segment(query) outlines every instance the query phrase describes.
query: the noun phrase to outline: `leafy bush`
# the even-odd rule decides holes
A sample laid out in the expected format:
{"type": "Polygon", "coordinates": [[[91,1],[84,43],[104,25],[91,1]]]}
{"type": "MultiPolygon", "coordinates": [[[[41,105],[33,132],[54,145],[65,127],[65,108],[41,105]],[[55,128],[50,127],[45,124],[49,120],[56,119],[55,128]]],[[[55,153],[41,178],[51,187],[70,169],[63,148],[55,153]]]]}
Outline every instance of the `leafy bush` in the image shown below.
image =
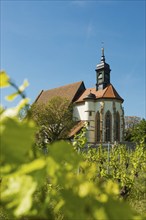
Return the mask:
{"type": "Polygon", "coordinates": [[[64,139],[68,137],[68,134],[71,129],[75,123],[72,118],[72,114],[73,110],[71,103],[66,99],[58,96],[53,98],[47,103],[34,103],[31,108],[29,112],[29,117],[31,117],[36,123],[38,127],[38,131],[36,137],[36,143],[39,147],[42,146],[42,149],[46,142],[51,143],[57,140],[64,139]]]}

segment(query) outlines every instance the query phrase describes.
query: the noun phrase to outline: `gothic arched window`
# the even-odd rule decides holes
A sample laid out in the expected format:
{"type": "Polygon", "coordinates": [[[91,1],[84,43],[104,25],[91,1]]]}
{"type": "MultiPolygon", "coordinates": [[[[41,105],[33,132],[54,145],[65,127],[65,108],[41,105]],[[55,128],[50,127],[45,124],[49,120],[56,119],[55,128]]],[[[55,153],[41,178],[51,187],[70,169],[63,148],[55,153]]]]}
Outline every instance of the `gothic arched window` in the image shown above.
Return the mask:
{"type": "Polygon", "coordinates": [[[115,139],[116,141],[120,141],[120,117],[119,112],[116,112],[115,125],[115,139]]]}
{"type": "Polygon", "coordinates": [[[96,138],[97,142],[100,142],[100,114],[101,113],[97,112],[96,119],[97,126],[96,127],[97,130],[96,135],[97,135],[96,138]]]}
{"type": "Polygon", "coordinates": [[[110,111],[107,111],[106,115],[105,116],[105,140],[106,142],[110,142],[111,140],[111,135],[112,121],[112,117],[110,111]]]}

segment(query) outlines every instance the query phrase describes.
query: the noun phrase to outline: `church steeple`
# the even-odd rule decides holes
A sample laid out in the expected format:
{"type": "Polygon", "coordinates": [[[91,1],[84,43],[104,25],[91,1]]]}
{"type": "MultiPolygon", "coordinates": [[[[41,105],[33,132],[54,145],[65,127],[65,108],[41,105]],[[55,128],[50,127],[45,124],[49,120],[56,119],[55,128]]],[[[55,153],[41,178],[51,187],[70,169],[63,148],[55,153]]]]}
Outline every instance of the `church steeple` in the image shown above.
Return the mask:
{"type": "Polygon", "coordinates": [[[103,46],[101,50],[102,50],[101,62],[105,62],[104,50],[103,46]]]}
{"type": "Polygon", "coordinates": [[[110,70],[111,72],[109,64],[108,64],[105,62],[104,49],[102,46],[101,53],[102,51],[101,56],[101,61],[99,65],[98,63],[95,70],[96,72],[96,90],[101,90],[107,87],[108,84],[109,86],[110,82],[110,70]]]}

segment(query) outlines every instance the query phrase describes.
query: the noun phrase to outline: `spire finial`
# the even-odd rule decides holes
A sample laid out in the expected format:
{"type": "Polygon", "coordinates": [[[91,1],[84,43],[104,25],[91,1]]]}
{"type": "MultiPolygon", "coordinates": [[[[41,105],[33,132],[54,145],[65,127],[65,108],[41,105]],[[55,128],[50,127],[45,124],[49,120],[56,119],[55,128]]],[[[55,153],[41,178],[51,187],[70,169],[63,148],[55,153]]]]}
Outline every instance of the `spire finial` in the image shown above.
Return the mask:
{"type": "Polygon", "coordinates": [[[105,62],[104,49],[104,42],[102,42],[102,46],[101,51],[102,51],[101,62],[105,62]]]}

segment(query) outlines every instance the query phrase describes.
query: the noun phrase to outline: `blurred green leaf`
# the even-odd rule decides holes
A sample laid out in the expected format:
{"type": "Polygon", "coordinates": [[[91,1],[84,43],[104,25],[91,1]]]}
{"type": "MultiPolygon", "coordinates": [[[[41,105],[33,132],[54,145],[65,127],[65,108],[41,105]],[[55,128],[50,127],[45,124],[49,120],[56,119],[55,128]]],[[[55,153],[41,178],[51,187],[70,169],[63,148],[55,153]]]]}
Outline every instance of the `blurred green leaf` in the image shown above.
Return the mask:
{"type": "MultiPolygon", "coordinates": [[[[135,214],[134,213],[131,209],[127,203],[121,202],[119,200],[115,200],[110,196],[109,195],[108,201],[105,203],[103,205],[105,212],[107,215],[109,220],[112,219],[112,220],[116,220],[120,218],[122,220],[134,220],[135,218],[134,219],[135,214]]],[[[143,218],[139,218],[139,220],[141,219],[143,218]]]]}
{"type": "Polygon", "coordinates": [[[80,161],[81,161],[81,156],[76,153],[73,149],[73,146],[69,143],[64,141],[60,141],[58,142],[53,143],[55,144],[50,145],[49,150],[49,155],[51,155],[56,162],[60,164],[60,163],[65,162],[69,162],[67,163],[74,165],[72,166],[76,167],[78,166],[80,161]]]}
{"type": "Polygon", "coordinates": [[[4,119],[5,121],[5,118],[10,117],[8,118],[13,118],[17,116],[18,116],[19,113],[21,109],[22,109],[29,103],[29,99],[27,98],[23,99],[22,99],[16,107],[10,108],[7,109],[2,111],[0,119],[1,123],[4,119]]]}
{"type": "Polygon", "coordinates": [[[32,180],[34,179],[30,176],[25,175],[21,176],[17,176],[6,179],[3,179],[2,185],[2,189],[1,198],[3,201],[3,202],[7,202],[7,206],[5,207],[9,210],[10,209],[14,209],[14,214],[15,216],[19,216],[27,213],[30,209],[32,205],[32,195],[36,189],[37,185],[37,183],[32,180]]]}
{"type": "Polygon", "coordinates": [[[14,163],[14,164],[18,163],[22,163],[26,161],[28,156],[28,151],[30,150],[34,140],[35,128],[33,123],[31,122],[26,123],[24,122],[20,122],[16,119],[7,118],[2,122],[1,137],[1,152],[4,159],[7,163],[14,163]]]}
{"type": "Polygon", "coordinates": [[[25,88],[29,86],[29,84],[28,80],[25,79],[23,83],[19,88],[19,91],[22,92],[26,89],[25,88]]]}
{"type": "Polygon", "coordinates": [[[17,173],[18,174],[22,174],[20,175],[25,174],[26,174],[34,172],[35,170],[39,170],[45,167],[46,163],[46,162],[42,157],[41,159],[37,159],[28,164],[25,164],[21,166],[17,173]]]}
{"type": "Polygon", "coordinates": [[[0,86],[1,88],[5,87],[10,86],[9,79],[10,79],[6,72],[4,71],[0,71],[0,86]]]}
{"type": "Polygon", "coordinates": [[[14,93],[5,97],[7,99],[5,100],[12,101],[20,94],[17,92],[14,93]]]}

